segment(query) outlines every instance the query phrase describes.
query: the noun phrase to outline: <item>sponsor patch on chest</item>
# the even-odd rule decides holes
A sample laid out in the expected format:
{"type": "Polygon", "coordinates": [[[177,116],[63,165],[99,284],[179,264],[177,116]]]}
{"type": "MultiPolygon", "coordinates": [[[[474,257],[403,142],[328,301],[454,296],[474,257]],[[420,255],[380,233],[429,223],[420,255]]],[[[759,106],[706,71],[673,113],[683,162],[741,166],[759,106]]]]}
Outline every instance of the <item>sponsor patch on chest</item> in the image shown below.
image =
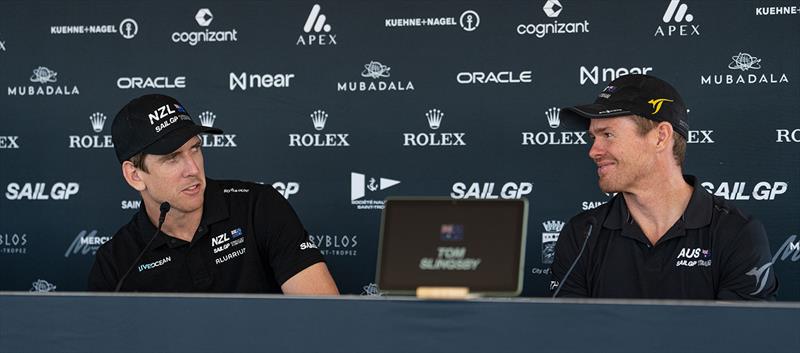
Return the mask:
{"type": "Polygon", "coordinates": [[[709,249],[693,248],[682,248],[676,257],[676,267],[694,267],[696,266],[707,267],[711,266],[711,253],[709,249]]]}

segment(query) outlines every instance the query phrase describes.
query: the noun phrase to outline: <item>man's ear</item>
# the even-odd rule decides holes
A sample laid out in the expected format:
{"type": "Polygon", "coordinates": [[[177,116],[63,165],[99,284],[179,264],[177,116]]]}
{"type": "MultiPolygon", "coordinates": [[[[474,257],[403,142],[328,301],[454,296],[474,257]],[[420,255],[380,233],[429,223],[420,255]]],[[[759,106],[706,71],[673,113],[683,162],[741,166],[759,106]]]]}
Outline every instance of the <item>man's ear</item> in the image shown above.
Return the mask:
{"type": "Polygon", "coordinates": [[[123,176],[128,184],[133,188],[140,192],[145,190],[146,186],[144,182],[141,177],[141,173],[145,173],[145,172],[135,167],[132,162],[128,161],[124,161],[121,167],[123,176]]]}
{"type": "Polygon", "coordinates": [[[655,129],[657,134],[657,149],[660,150],[669,148],[671,152],[671,146],[670,142],[673,138],[674,131],[671,124],[667,122],[660,122],[655,129]]]}

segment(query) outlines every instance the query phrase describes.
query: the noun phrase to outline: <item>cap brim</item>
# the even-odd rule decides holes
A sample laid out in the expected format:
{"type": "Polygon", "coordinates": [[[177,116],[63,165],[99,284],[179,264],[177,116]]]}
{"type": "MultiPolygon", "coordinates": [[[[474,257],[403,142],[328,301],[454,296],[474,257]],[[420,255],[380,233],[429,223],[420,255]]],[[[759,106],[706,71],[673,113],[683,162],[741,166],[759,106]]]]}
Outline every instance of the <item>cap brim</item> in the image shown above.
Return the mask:
{"type": "Polygon", "coordinates": [[[596,119],[611,118],[636,114],[628,110],[616,107],[612,107],[602,104],[595,103],[593,104],[588,104],[561,108],[561,114],[560,118],[562,125],[569,129],[587,130],[590,123],[590,119],[596,119]]]}
{"type": "Polygon", "coordinates": [[[223,133],[222,129],[201,126],[192,124],[172,131],[152,144],[142,149],[142,153],[157,155],[165,155],[173,152],[178,149],[190,139],[195,136],[202,133],[219,134],[223,133]]]}

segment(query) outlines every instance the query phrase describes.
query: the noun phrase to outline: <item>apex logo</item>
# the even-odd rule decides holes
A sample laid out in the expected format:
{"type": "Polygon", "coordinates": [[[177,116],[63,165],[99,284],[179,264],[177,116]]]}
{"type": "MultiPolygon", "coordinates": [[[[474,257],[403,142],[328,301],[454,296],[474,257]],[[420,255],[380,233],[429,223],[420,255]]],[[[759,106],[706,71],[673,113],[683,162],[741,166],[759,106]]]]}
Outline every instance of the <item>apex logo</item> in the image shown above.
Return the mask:
{"type": "Polygon", "coordinates": [[[694,144],[711,144],[715,143],[711,136],[714,132],[714,130],[688,130],[688,138],[687,143],[694,144]]]}
{"type": "Polygon", "coordinates": [[[6,42],[4,41],[0,41],[0,51],[6,52],[6,45],[5,47],[6,42]]]}
{"type": "Polygon", "coordinates": [[[327,18],[326,15],[320,13],[322,7],[318,4],[314,4],[309,14],[303,27],[303,31],[308,35],[300,35],[296,41],[296,45],[321,45],[336,45],[336,34],[330,34],[332,28],[330,24],[326,23],[327,18]]]}
{"type": "Polygon", "coordinates": [[[48,189],[47,184],[42,182],[34,183],[25,183],[21,184],[14,182],[8,184],[5,196],[9,200],[67,200],[72,196],[76,195],[79,191],[79,183],[73,182],[64,183],[60,182],[55,183],[48,189]]]}
{"type": "MultiPolygon", "coordinates": [[[[202,147],[218,148],[220,147],[231,148],[238,147],[235,140],[237,134],[202,134],[198,136],[201,137],[202,147]]],[[[218,117],[211,111],[205,111],[197,115],[202,126],[207,127],[213,127],[218,117]]]]}
{"type": "MultiPolygon", "coordinates": [[[[522,145],[582,145],[587,144],[585,138],[587,131],[582,131],[575,132],[571,131],[562,131],[558,133],[550,131],[552,132],[522,132],[522,145]]],[[[560,109],[556,107],[553,107],[546,110],[544,115],[546,116],[548,125],[549,127],[554,129],[560,127],[560,109]]]]}
{"type": "Polygon", "coordinates": [[[500,198],[505,199],[518,199],[531,193],[533,188],[533,184],[529,182],[507,182],[501,187],[499,195],[495,194],[495,182],[489,182],[481,183],[477,182],[471,183],[468,187],[466,183],[461,182],[457,182],[453,184],[450,196],[455,199],[496,199],[500,198]]]}
{"type": "Polygon", "coordinates": [[[749,200],[751,199],[761,201],[770,200],[774,200],[777,195],[781,195],[786,193],[788,189],[788,182],[772,182],[762,181],[757,183],[751,189],[747,187],[747,182],[721,182],[716,186],[710,182],[704,182],[700,185],[714,195],[722,197],[728,200],[749,200]]]}
{"type": "MultiPolygon", "coordinates": [[[[612,81],[621,76],[632,74],[647,74],[654,69],[651,67],[611,68],[600,68],[596,66],[589,68],[581,66],[579,70],[579,84],[584,85],[587,81],[591,81],[592,84],[598,84],[602,82],[607,82],[612,81]]],[[[604,92],[605,93],[613,93],[611,92],[604,92]]]]}
{"type": "Polygon", "coordinates": [[[673,25],[659,26],[656,30],[654,36],[671,36],[675,35],[682,36],[687,36],[700,35],[700,26],[687,24],[693,21],[694,17],[692,14],[688,14],[688,5],[680,3],[680,0],[671,0],[662,18],[663,23],[670,23],[674,20],[675,23],[679,23],[679,25],[673,25]],[[685,20],[686,24],[680,24],[685,20]]]}
{"type": "MultiPolygon", "coordinates": [[[[403,146],[466,146],[466,142],[464,140],[465,133],[451,133],[421,133],[417,134],[411,133],[403,133],[404,139],[403,146]]],[[[427,111],[426,116],[429,127],[433,130],[438,130],[441,124],[444,114],[441,110],[435,108],[427,111]]]]}
{"type": "MultiPolygon", "coordinates": [[[[298,134],[289,134],[289,147],[344,147],[351,146],[347,140],[350,134],[332,133],[322,134],[318,133],[310,134],[298,134]]],[[[329,115],[323,110],[315,110],[310,115],[313,126],[316,131],[321,131],[325,128],[329,115]]]]}
{"type": "Polygon", "coordinates": [[[671,100],[664,98],[661,98],[657,99],[652,99],[647,102],[652,105],[654,110],[651,114],[652,115],[653,115],[657,114],[660,110],[664,102],[673,102],[673,100],[671,100]]]}
{"type": "MultiPolygon", "coordinates": [[[[89,148],[114,148],[111,135],[85,135],[81,136],[75,135],[69,135],[69,148],[80,148],[84,149],[89,148]]],[[[96,112],[89,116],[92,129],[95,133],[101,133],[107,118],[104,113],[96,112]]]]}

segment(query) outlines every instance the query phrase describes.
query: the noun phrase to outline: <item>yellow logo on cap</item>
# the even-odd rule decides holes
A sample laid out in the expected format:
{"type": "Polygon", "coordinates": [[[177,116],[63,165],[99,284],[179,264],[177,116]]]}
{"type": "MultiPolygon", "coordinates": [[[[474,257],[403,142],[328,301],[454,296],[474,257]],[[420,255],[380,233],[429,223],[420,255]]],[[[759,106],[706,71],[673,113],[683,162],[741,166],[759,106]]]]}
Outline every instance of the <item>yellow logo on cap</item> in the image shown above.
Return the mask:
{"type": "Polygon", "coordinates": [[[647,102],[652,105],[654,109],[654,110],[651,114],[651,115],[655,115],[656,114],[660,111],[661,107],[664,102],[673,102],[673,100],[670,100],[665,98],[661,98],[659,99],[651,99],[651,100],[647,102]]]}

